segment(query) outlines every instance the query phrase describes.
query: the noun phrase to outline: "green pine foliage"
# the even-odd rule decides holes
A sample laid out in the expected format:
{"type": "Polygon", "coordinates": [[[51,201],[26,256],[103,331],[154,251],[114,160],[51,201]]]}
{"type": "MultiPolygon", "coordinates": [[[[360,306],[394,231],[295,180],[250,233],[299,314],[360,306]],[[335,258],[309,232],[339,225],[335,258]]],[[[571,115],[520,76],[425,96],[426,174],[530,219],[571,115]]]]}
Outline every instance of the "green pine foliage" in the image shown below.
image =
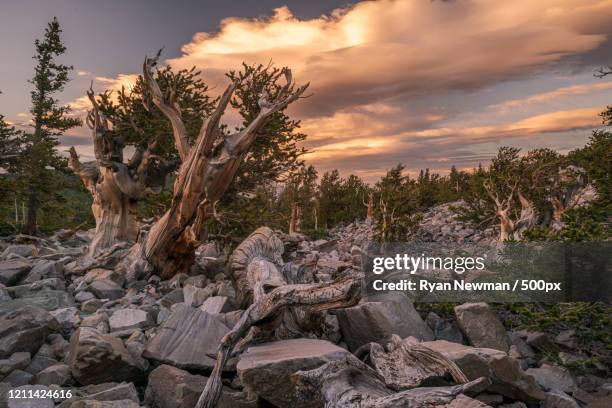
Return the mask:
{"type": "Polygon", "coordinates": [[[66,160],[60,156],[56,149],[59,144],[58,138],[67,130],[80,124],[80,119],[70,117],[70,107],[60,105],[55,95],[63,90],[69,79],[68,75],[72,68],[57,61],[58,57],[65,53],[66,48],[61,38],[62,31],[57,19],[53,18],[46,28],[43,39],[35,41],[35,74],[30,82],[33,86],[31,98],[32,131],[21,134],[21,150],[20,159],[17,164],[18,183],[23,190],[27,208],[25,230],[29,233],[36,233],[38,229],[38,214],[42,207],[57,204],[57,192],[64,187],[64,177],[58,177],[58,172],[65,172],[67,168],[66,160]]]}

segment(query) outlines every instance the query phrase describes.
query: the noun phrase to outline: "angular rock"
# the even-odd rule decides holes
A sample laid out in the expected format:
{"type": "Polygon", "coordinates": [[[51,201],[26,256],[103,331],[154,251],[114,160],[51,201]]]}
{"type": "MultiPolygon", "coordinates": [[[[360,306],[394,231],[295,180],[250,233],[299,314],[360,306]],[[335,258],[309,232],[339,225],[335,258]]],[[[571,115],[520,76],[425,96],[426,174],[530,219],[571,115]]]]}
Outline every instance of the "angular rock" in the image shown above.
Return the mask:
{"type": "Polygon", "coordinates": [[[88,291],[79,291],[81,292],[77,292],[74,297],[77,302],[82,303],[84,302],[95,298],[95,295],[88,291]]]}
{"type": "Polygon", "coordinates": [[[77,307],[69,307],[50,311],[50,314],[55,318],[59,325],[61,329],[67,332],[78,326],[81,320],[79,314],[77,307]]]}
{"type": "Polygon", "coordinates": [[[31,306],[49,311],[74,306],[74,300],[70,294],[62,290],[56,290],[44,289],[44,290],[32,292],[27,294],[21,298],[5,302],[0,302],[0,315],[3,315],[13,310],[26,306],[31,306]]]}
{"type": "Polygon", "coordinates": [[[526,343],[531,346],[543,352],[554,352],[558,350],[557,346],[553,340],[547,333],[539,332],[528,332],[527,334],[526,343]]]}
{"type": "Polygon", "coordinates": [[[146,328],[152,326],[154,323],[152,318],[149,313],[143,310],[129,308],[127,309],[120,309],[114,312],[109,319],[109,324],[111,332],[140,328],[146,328]]]}
{"type": "Polygon", "coordinates": [[[1,253],[0,257],[5,258],[12,256],[27,257],[34,256],[38,255],[38,249],[34,245],[28,244],[22,245],[10,245],[1,253]]]}
{"type": "Polygon", "coordinates": [[[159,302],[163,307],[168,308],[177,303],[181,303],[185,301],[184,300],[183,289],[175,289],[163,296],[161,300],[159,302]]]}
{"type": "Polygon", "coordinates": [[[31,363],[25,369],[25,371],[33,375],[34,375],[50,366],[57,364],[59,362],[55,359],[38,353],[32,359],[31,363]]]}
{"type": "Polygon", "coordinates": [[[223,336],[229,331],[228,327],[217,317],[183,303],[174,306],[171,316],[165,321],[156,334],[148,343],[142,357],[160,361],[184,369],[197,369],[201,370],[210,369],[214,366],[217,349],[223,336]]]}
{"type": "Polygon", "coordinates": [[[541,404],[541,408],[581,408],[577,401],[565,393],[561,391],[552,391],[548,393],[545,401],[541,404]]]}
{"type": "Polygon", "coordinates": [[[444,405],[444,408],[490,408],[491,406],[483,402],[476,399],[471,398],[463,394],[460,394],[452,401],[448,404],[444,405]]]}
{"type": "Polygon", "coordinates": [[[16,285],[19,281],[25,277],[30,270],[32,266],[30,263],[22,259],[10,259],[12,260],[0,261],[0,283],[7,286],[11,286],[16,285]]]}
{"type": "Polygon", "coordinates": [[[18,387],[29,384],[31,381],[33,376],[25,371],[17,369],[12,371],[11,373],[1,380],[4,382],[11,384],[12,387],[18,387]]]}
{"type": "Polygon", "coordinates": [[[467,303],[455,307],[455,313],[459,325],[473,347],[489,348],[509,352],[510,344],[505,328],[493,310],[485,303],[467,303]]]}
{"type": "Polygon", "coordinates": [[[200,310],[204,311],[210,314],[219,314],[228,312],[232,310],[232,306],[228,297],[224,296],[213,296],[206,299],[200,308],[200,310]]]}
{"type": "Polygon", "coordinates": [[[44,342],[49,333],[58,328],[57,322],[47,311],[34,307],[26,306],[6,314],[0,318],[0,358],[7,358],[16,352],[26,352],[35,353],[44,342]]]}
{"type": "Polygon", "coordinates": [[[189,284],[183,288],[184,299],[184,303],[196,307],[201,306],[205,300],[212,296],[214,291],[211,287],[199,288],[193,285],[189,284]]]}
{"type": "Polygon", "coordinates": [[[559,333],[554,339],[555,343],[559,344],[565,347],[572,349],[577,348],[578,344],[575,331],[573,330],[566,330],[559,333]]]}
{"type": "Polygon", "coordinates": [[[103,279],[92,282],[89,286],[89,291],[93,293],[98,299],[107,299],[114,300],[119,299],[123,297],[125,293],[121,286],[109,279],[103,279]]]}
{"type": "Polygon", "coordinates": [[[47,279],[39,280],[33,283],[29,283],[21,285],[10,287],[6,289],[10,295],[14,298],[20,298],[33,295],[36,292],[43,290],[65,290],[65,285],[63,279],[55,278],[49,278],[47,279]]]}
{"type": "Polygon", "coordinates": [[[32,380],[32,384],[49,385],[55,384],[56,385],[63,386],[69,383],[71,376],[71,371],[69,366],[65,364],[61,363],[46,368],[34,376],[32,380]]]}
{"type": "Polygon", "coordinates": [[[25,283],[34,283],[34,282],[49,278],[62,278],[63,267],[62,263],[56,261],[46,260],[37,260],[34,264],[27,276],[23,281],[25,283]]]}
{"type": "Polygon", "coordinates": [[[280,407],[313,407],[318,406],[319,401],[303,401],[296,395],[295,384],[291,381],[290,376],[297,371],[315,369],[328,362],[345,358],[349,352],[327,341],[307,339],[295,339],[272,342],[250,347],[240,357],[237,367],[238,374],[242,383],[254,393],[280,407]]]}
{"type": "Polygon", "coordinates": [[[392,334],[396,334],[403,338],[411,336],[421,340],[433,340],[433,334],[431,330],[423,321],[409,299],[403,295],[397,297],[397,300],[381,302],[368,302],[359,304],[353,307],[340,309],[335,312],[338,319],[344,340],[351,351],[355,351],[361,346],[371,342],[383,343],[389,340],[392,334]]]}
{"type": "Polygon", "coordinates": [[[113,270],[104,269],[100,268],[94,268],[85,275],[84,280],[88,285],[95,281],[100,280],[110,280],[117,284],[118,286],[122,287],[125,283],[125,279],[124,275],[120,273],[113,270]]]}
{"type": "Polygon", "coordinates": [[[460,329],[452,322],[443,319],[433,312],[430,312],[426,318],[426,322],[433,332],[435,340],[445,340],[461,344],[464,344],[465,339],[460,329]]]}
{"type": "Polygon", "coordinates": [[[526,370],[527,374],[532,376],[538,384],[546,390],[557,391],[562,391],[566,393],[573,393],[577,388],[577,384],[566,367],[554,366],[544,364],[538,368],[531,368],[526,370]]]}
{"type": "Polygon", "coordinates": [[[190,408],[194,407],[199,397],[207,382],[207,378],[199,375],[193,375],[181,369],[167,365],[161,365],[150,373],[145,394],[145,403],[157,408],[190,408]]]}
{"type": "Polygon", "coordinates": [[[84,385],[115,381],[136,381],[141,378],[143,369],[127,350],[120,339],[109,335],[104,335],[91,328],[81,327],[73,334],[70,344],[70,350],[66,358],[66,363],[70,366],[73,377],[80,383],[84,385]]]}
{"type": "Polygon", "coordinates": [[[100,299],[91,299],[86,301],[81,304],[81,311],[88,314],[93,313],[94,313],[99,309],[101,308],[104,303],[105,302],[100,299]]]}
{"type": "Polygon", "coordinates": [[[133,383],[122,382],[117,384],[107,384],[111,386],[109,387],[95,392],[89,393],[85,399],[92,400],[101,401],[130,400],[139,403],[139,398],[138,393],[133,383]]]}
{"type": "Polygon", "coordinates": [[[470,381],[484,376],[491,381],[491,385],[486,389],[490,392],[500,394],[512,399],[532,403],[536,403],[545,399],[546,395],[538,386],[533,378],[522,371],[517,361],[511,358],[505,353],[499,350],[466,346],[441,340],[421,343],[426,347],[439,352],[454,362],[463,372],[470,381]]]}
{"type": "Polygon", "coordinates": [[[7,359],[0,360],[0,380],[14,370],[19,369],[23,370],[30,364],[31,360],[31,356],[29,352],[18,352],[13,354],[7,359]]]}

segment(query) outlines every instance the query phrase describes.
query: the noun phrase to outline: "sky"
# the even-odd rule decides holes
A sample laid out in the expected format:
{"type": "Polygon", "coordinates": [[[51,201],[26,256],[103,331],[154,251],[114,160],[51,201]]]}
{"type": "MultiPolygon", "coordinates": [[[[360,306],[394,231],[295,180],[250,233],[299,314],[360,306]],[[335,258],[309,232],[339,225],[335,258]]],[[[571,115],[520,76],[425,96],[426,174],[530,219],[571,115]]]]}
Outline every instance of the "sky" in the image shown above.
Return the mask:
{"type": "MultiPolygon", "coordinates": [[[[96,91],[130,86],[141,68],[144,57],[164,46],[163,59],[175,68],[197,67],[215,93],[226,87],[225,71],[239,67],[242,61],[291,67],[298,83],[310,82],[312,97],[295,102],[287,112],[301,121],[302,131],[309,136],[303,145],[311,151],[305,158],[321,172],[337,168],[343,175],[356,174],[371,182],[400,162],[413,174],[423,167],[444,173],[453,165],[463,170],[487,163],[499,146],[517,146],[525,151],[544,146],[564,153],[585,144],[592,130],[602,125],[598,115],[612,99],[612,79],[594,78],[595,69],[612,63],[612,0],[515,0],[508,2],[485,0],[272,1],[171,1],[0,0],[0,113],[17,126],[28,125],[30,78],[33,74],[33,40],[42,36],[46,21],[58,16],[68,50],[61,60],[74,66],[72,80],[58,98],[72,106],[76,115],[83,115],[87,107],[84,93],[93,79],[96,91]]],[[[85,161],[93,155],[88,128],[76,128],[60,139],[63,151],[73,144],[85,161]]],[[[228,111],[227,121],[236,117],[228,111]]]]}

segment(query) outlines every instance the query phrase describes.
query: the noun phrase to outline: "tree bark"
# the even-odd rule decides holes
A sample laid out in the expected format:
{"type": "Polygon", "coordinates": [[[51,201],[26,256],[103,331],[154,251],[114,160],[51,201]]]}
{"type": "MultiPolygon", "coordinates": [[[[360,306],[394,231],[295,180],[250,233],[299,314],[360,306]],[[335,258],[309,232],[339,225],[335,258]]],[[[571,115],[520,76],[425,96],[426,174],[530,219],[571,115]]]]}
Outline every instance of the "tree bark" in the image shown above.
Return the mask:
{"type": "Polygon", "coordinates": [[[195,250],[200,243],[199,238],[204,221],[215,213],[215,207],[231,183],[241,162],[255,140],[270,115],[283,109],[301,96],[308,86],[295,87],[290,70],[283,70],[287,83],[274,95],[263,94],[259,100],[260,112],[243,130],[227,135],[220,129],[220,120],[239,82],[235,82],[229,85],[221,97],[215,110],[203,125],[196,141],[192,147],[185,147],[182,141],[186,139],[179,111],[176,107],[172,110],[173,101],[164,98],[151,72],[157,61],[157,57],[152,59],[146,58],[143,68],[144,78],[156,104],[172,123],[176,143],[184,146],[178,150],[184,158],[175,181],[171,206],[161,218],[153,225],[145,240],[134,251],[131,258],[133,263],[130,274],[141,273],[135,266],[145,264],[165,279],[188,270],[194,262],[195,250]]]}
{"type": "Polygon", "coordinates": [[[369,192],[368,195],[368,199],[367,203],[363,202],[367,209],[366,218],[366,222],[369,226],[373,223],[374,217],[374,196],[373,192],[369,192]]]}
{"type": "Polygon", "coordinates": [[[298,203],[293,203],[291,207],[291,215],[289,224],[289,228],[288,232],[290,236],[300,232],[301,226],[301,209],[298,203]]]}
{"type": "Polygon", "coordinates": [[[361,285],[362,277],[346,275],[330,283],[302,284],[286,285],[278,287],[268,293],[263,293],[243,314],[232,330],[223,338],[218,350],[215,366],[197,403],[195,408],[215,408],[222,392],[221,374],[229,357],[241,340],[245,338],[251,329],[270,330],[278,325],[283,311],[290,307],[304,307],[314,312],[319,312],[339,308],[350,307],[358,303],[361,297],[361,285]]]}
{"type": "Polygon", "coordinates": [[[38,230],[38,226],[37,219],[39,204],[38,195],[36,191],[33,190],[28,193],[27,209],[26,224],[26,232],[30,235],[35,235],[38,230]]]}
{"type": "Polygon", "coordinates": [[[146,182],[150,181],[148,175],[154,168],[163,171],[155,173],[164,177],[169,167],[167,162],[152,153],[156,142],[151,142],[146,149],[138,148],[128,163],[123,163],[123,143],[120,136],[109,130],[108,121],[100,111],[92,89],[87,92],[93,109],[88,113],[86,123],[92,130],[95,157],[95,161],[81,163],[74,147],[70,149],[69,166],[82,180],[93,199],[92,210],[96,223],[96,230],[88,253],[90,257],[95,257],[108,248],[121,241],[135,241],[138,234],[138,224],[136,218],[138,200],[151,189],[146,182]]]}
{"type": "Polygon", "coordinates": [[[461,394],[481,392],[484,388],[487,380],[482,378],[460,385],[441,387],[423,387],[396,392],[385,385],[384,378],[370,367],[352,355],[348,355],[345,359],[333,361],[308,371],[299,371],[291,376],[300,394],[311,400],[315,398],[321,400],[325,407],[344,408],[357,408],[428,407],[443,407],[450,403],[461,394]]]}

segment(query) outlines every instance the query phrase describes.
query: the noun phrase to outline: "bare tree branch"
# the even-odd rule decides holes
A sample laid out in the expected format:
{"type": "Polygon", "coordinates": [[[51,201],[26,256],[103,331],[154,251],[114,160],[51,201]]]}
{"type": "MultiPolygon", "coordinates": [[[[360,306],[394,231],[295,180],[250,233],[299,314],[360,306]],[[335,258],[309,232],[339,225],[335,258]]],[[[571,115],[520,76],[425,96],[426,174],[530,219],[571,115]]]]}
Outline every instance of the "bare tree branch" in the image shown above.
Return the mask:
{"type": "Polygon", "coordinates": [[[169,120],[173,129],[173,133],[177,150],[182,161],[185,161],[189,152],[189,145],[187,141],[186,128],[181,116],[180,109],[174,99],[174,93],[171,89],[167,98],[163,95],[160,87],[154,77],[153,68],[156,66],[162,50],[160,49],[154,58],[150,58],[146,57],[143,66],[143,77],[145,82],[152,97],[154,103],[169,120]]]}

